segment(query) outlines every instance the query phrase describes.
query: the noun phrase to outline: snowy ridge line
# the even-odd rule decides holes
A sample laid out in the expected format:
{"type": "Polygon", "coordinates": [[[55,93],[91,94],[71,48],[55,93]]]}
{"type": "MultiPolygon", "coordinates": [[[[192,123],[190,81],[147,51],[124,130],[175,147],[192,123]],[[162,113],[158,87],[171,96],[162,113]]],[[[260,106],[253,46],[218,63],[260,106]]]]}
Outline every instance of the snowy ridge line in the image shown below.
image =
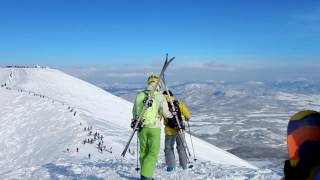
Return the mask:
{"type": "MultiPolygon", "coordinates": [[[[25,89],[31,91],[40,92],[56,99],[63,100],[62,103],[67,102],[73,106],[75,106],[79,109],[81,109],[87,113],[90,113],[96,117],[107,120],[105,118],[117,120],[118,121],[111,121],[114,122],[122,127],[127,127],[127,121],[124,121],[124,119],[128,119],[130,113],[127,109],[133,105],[130,102],[126,101],[121,98],[114,95],[94,85],[87,82],[64,73],[58,70],[52,69],[47,70],[37,69],[15,69],[14,75],[14,79],[10,85],[21,89],[25,89]],[[116,106],[121,107],[116,113],[112,112],[116,106]],[[110,110],[106,113],[105,109],[110,110]]],[[[3,75],[9,76],[10,69],[5,69],[3,75]]],[[[3,81],[8,80],[3,78],[2,78],[3,81]]]]}
{"type": "MultiPolygon", "coordinates": [[[[9,77],[5,83],[0,86],[3,87],[9,87],[5,89],[10,90],[15,90],[19,92],[24,92],[30,94],[28,95],[33,94],[35,96],[39,96],[43,98],[47,98],[49,100],[53,101],[53,103],[56,102],[58,102],[63,105],[67,105],[71,108],[73,109],[76,107],[73,107],[67,103],[50,97],[36,92],[24,90],[25,89],[12,89],[14,88],[7,86],[11,83],[9,82],[12,82],[14,78],[14,73],[13,68],[10,73],[9,77]]],[[[79,107],[78,109],[80,109],[79,107]]]]}
{"type": "MultiPolygon", "coordinates": [[[[43,94],[32,91],[28,91],[23,89],[15,89],[11,87],[7,86],[11,84],[10,82],[11,82],[15,81],[13,80],[15,76],[14,77],[14,72],[12,68],[11,67],[11,71],[8,79],[7,80],[7,81],[0,85],[1,88],[5,87],[8,90],[14,90],[20,92],[24,92],[30,95],[39,96],[41,98],[46,98],[48,100],[53,102],[51,103],[57,102],[64,106],[67,105],[69,110],[70,108],[70,112],[74,112],[76,115],[77,113],[74,109],[82,110],[83,111],[88,112],[85,109],[78,107],[73,106],[69,104],[66,102],[59,100],[53,98],[43,94]]],[[[22,69],[38,69],[36,68],[30,67],[32,68],[19,68],[22,69]]]]}
{"type": "Polygon", "coordinates": [[[68,103],[58,100],[55,99],[42,94],[30,91],[28,91],[21,89],[13,89],[12,87],[8,87],[6,82],[5,84],[1,84],[1,88],[5,88],[6,90],[10,90],[10,91],[12,90],[18,92],[26,93],[28,96],[28,93],[31,97],[32,95],[37,97],[44,98],[52,102],[53,103],[57,102],[61,104],[60,105],[64,106],[68,106],[68,109],[70,109],[70,112],[74,112],[74,116],[76,116],[77,112],[75,109],[81,109],[79,108],[73,107],[70,105],[68,105],[68,103]]]}

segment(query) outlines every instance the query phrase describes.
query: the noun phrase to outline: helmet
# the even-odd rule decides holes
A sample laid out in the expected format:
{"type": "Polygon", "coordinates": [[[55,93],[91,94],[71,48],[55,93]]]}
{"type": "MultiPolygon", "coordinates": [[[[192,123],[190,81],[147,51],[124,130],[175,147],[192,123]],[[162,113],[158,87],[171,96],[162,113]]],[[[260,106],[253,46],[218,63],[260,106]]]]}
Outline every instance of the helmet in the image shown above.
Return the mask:
{"type": "Polygon", "coordinates": [[[150,75],[148,78],[147,82],[148,84],[149,85],[154,82],[157,82],[159,79],[159,77],[155,75],[150,75]]]}
{"type": "Polygon", "coordinates": [[[316,111],[310,110],[303,110],[292,116],[288,124],[287,133],[287,140],[288,152],[289,160],[285,160],[284,173],[286,179],[304,179],[308,176],[310,177],[306,179],[319,179],[320,171],[320,157],[319,153],[320,149],[320,113],[316,111]]]}

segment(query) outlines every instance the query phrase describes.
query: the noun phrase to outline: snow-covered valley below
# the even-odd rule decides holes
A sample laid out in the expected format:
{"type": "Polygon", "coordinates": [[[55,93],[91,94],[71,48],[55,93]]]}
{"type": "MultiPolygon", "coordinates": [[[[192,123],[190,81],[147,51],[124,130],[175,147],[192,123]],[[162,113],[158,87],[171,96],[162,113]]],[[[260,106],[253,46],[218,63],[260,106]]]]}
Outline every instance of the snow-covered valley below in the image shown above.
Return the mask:
{"type": "MultiPolygon", "coordinates": [[[[58,70],[45,68],[0,68],[0,124],[0,160],[0,179],[139,179],[140,175],[135,169],[137,160],[136,139],[132,141],[129,152],[124,158],[120,155],[131,132],[130,125],[132,103],[120,97],[114,95],[94,85],[66,74],[58,70]]],[[[206,118],[210,119],[217,116],[212,112],[205,116],[194,118],[192,126],[195,135],[193,141],[198,161],[192,163],[194,167],[187,170],[178,169],[172,173],[165,172],[165,168],[163,146],[161,151],[154,175],[154,179],[279,179],[281,174],[268,168],[260,168],[220,148],[221,143],[212,143],[208,138],[220,133],[224,126],[216,126],[207,130],[199,128],[209,122],[206,118]],[[201,136],[208,132],[207,137],[201,136]]],[[[230,123],[232,118],[227,115],[224,119],[226,124],[230,123]]],[[[187,135],[187,142],[190,147],[190,140],[187,135]]],[[[165,144],[163,136],[161,145],[165,144]]],[[[286,96],[280,98],[292,98],[286,96]]],[[[251,116],[255,116],[254,112],[251,116]]]]}

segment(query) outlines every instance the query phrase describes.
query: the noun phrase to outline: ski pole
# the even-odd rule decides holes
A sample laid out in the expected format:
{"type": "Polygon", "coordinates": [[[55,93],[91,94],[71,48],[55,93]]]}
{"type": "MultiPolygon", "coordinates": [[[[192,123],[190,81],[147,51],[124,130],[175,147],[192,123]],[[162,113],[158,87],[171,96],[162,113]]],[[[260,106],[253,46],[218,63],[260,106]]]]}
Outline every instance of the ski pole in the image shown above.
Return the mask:
{"type": "MultiPolygon", "coordinates": [[[[188,151],[188,155],[191,156],[191,154],[187,144],[185,140],[185,138],[183,142],[180,136],[182,134],[184,134],[183,130],[181,129],[181,125],[177,117],[176,116],[175,114],[174,117],[177,123],[179,130],[179,136],[182,143],[185,151],[186,151],[186,155],[188,151]]],[[[168,95],[169,95],[169,91],[165,81],[164,75],[162,78],[163,84],[168,95]]],[[[173,102],[171,98],[167,98],[169,99],[169,103],[170,103],[173,110],[174,112],[175,110],[175,108],[173,102]]]]}
{"type": "Polygon", "coordinates": [[[197,159],[195,155],[194,147],[191,134],[190,125],[188,121],[186,121],[188,125],[189,133],[192,147],[194,159],[195,162],[197,159]]]}
{"type": "Polygon", "coordinates": [[[184,136],[183,137],[181,136],[185,134],[179,133],[178,136],[178,138],[182,144],[183,147],[185,151],[188,163],[192,163],[191,162],[189,158],[190,155],[191,157],[190,151],[187,155],[187,149],[188,149],[184,136]]]}
{"type": "Polygon", "coordinates": [[[138,171],[140,170],[139,165],[139,161],[138,148],[138,133],[137,136],[137,141],[136,150],[137,158],[136,162],[137,160],[136,165],[137,165],[135,170],[138,171]]]}
{"type": "MultiPolygon", "coordinates": [[[[186,140],[187,139],[183,138],[183,142],[182,140],[185,149],[189,156],[191,157],[191,154],[188,146],[186,142],[186,140]]],[[[179,136],[182,135],[184,136],[185,133],[181,130],[179,132],[179,136]]]]}

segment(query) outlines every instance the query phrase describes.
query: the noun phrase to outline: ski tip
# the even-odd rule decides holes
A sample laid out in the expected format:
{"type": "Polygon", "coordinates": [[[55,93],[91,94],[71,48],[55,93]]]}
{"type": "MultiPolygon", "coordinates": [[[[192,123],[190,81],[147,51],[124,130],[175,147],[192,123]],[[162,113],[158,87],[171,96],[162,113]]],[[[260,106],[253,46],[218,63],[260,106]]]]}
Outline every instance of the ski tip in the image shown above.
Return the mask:
{"type": "Polygon", "coordinates": [[[193,165],[189,165],[188,168],[193,168],[194,166],[193,165]]]}
{"type": "Polygon", "coordinates": [[[167,62],[170,63],[176,58],[174,57],[170,58],[171,59],[167,62]]]}

